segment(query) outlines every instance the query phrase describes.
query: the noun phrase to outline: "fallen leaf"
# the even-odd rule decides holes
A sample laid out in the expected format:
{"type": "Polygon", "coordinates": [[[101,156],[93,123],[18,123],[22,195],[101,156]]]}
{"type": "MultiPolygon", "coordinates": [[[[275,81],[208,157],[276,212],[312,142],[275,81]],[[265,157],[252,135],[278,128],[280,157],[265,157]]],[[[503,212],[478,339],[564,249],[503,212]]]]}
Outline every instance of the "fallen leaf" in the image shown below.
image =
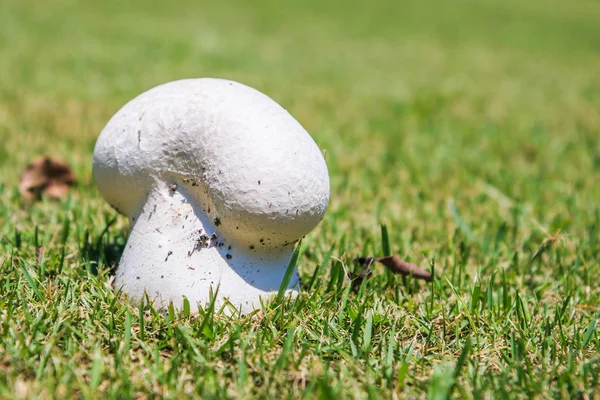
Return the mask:
{"type": "Polygon", "coordinates": [[[29,200],[40,200],[43,194],[52,199],[61,199],[65,198],[70,187],[76,182],[76,178],[68,164],[46,157],[40,157],[27,166],[20,178],[19,190],[22,195],[29,200]]]}
{"type": "Polygon", "coordinates": [[[38,264],[41,264],[43,260],[45,251],[43,246],[39,246],[36,251],[37,258],[38,262],[38,264]]]}
{"type": "Polygon", "coordinates": [[[395,255],[391,255],[393,256],[382,257],[375,260],[385,265],[391,272],[398,274],[407,275],[405,276],[411,275],[416,278],[425,280],[430,282],[433,278],[431,273],[419,267],[414,264],[408,262],[401,259],[395,255]]]}
{"type": "Polygon", "coordinates": [[[356,259],[363,268],[362,272],[359,274],[352,274],[348,277],[353,280],[353,285],[359,286],[365,278],[369,278],[371,275],[370,267],[375,261],[380,263],[387,267],[390,271],[396,274],[401,274],[407,276],[411,275],[415,278],[431,281],[433,278],[431,273],[413,264],[403,260],[402,260],[397,255],[378,258],[372,257],[363,257],[356,259]]]}

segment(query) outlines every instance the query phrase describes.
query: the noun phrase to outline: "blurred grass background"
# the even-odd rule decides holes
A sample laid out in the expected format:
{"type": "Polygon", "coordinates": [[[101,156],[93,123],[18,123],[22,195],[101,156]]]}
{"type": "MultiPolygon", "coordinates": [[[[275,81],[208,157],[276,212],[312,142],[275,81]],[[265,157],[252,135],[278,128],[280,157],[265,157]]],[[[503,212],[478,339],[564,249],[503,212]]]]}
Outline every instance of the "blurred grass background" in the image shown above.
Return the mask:
{"type": "MultiPolygon", "coordinates": [[[[600,4],[596,1],[390,1],[189,1],[139,1],[3,0],[0,4],[0,227],[4,281],[0,293],[22,299],[21,308],[46,307],[27,297],[19,262],[35,268],[34,229],[38,229],[50,260],[66,248],[69,270],[63,278],[79,282],[90,277],[79,273],[90,260],[79,247],[89,236],[108,245],[124,241],[126,222],[120,217],[104,238],[102,231],[114,214],[95,191],[91,177],[91,156],[97,134],[121,105],[146,89],[174,79],[209,76],[238,80],[268,94],[292,113],[307,129],[327,155],[332,185],[332,200],[325,220],[307,239],[308,248],[300,267],[308,277],[334,244],[334,256],[351,270],[351,258],[366,254],[381,254],[380,223],[388,225],[393,251],[426,266],[434,258],[437,270],[445,271],[458,292],[452,293],[444,280],[439,286],[402,294],[409,303],[441,293],[439,313],[460,299],[470,298],[481,279],[493,281],[495,274],[505,273],[511,294],[520,293],[535,315],[567,299],[570,333],[554,338],[564,351],[546,368],[539,365],[541,322],[532,324],[526,354],[539,369],[525,372],[532,385],[512,379],[511,361],[493,352],[477,358],[489,393],[515,386],[522,396],[590,396],[598,381],[588,381],[582,369],[598,372],[598,337],[594,322],[598,314],[600,188],[600,4]],[[49,202],[30,206],[21,201],[16,188],[21,170],[34,158],[44,153],[72,163],[80,183],[67,206],[49,202]],[[60,240],[64,221],[71,221],[73,234],[62,244],[60,240]],[[589,326],[592,333],[585,349],[574,344],[589,326]],[[24,249],[16,252],[16,231],[23,235],[24,249]],[[569,385],[555,378],[565,372],[569,385]]],[[[364,397],[386,381],[382,395],[423,396],[446,376],[432,374],[432,365],[456,362],[463,342],[440,339],[438,346],[414,358],[407,386],[374,372],[374,380],[359,381],[370,364],[345,360],[332,376],[305,393],[320,391],[346,397],[364,397]]],[[[11,398],[23,371],[36,368],[35,355],[20,364],[12,350],[19,348],[6,313],[2,315],[6,340],[2,393],[11,398]]],[[[405,339],[418,331],[418,309],[386,296],[372,300],[390,320],[407,318],[405,339]]],[[[80,379],[64,377],[68,393],[97,395],[83,371],[80,379]]],[[[281,377],[280,386],[226,392],[234,396],[264,396],[275,387],[292,395],[300,394],[281,377]]],[[[380,275],[367,287],[371,292],[396,293],[401,280],[380,275]]],[[[26,379],[31,394],[40,394],[53,378],[43,374],[48,381],[37,386],[26,379]]],[[[462,395],[478,397],[472,383],[461,381],[462,395]]],[[[501,322],[481,316],[483,325],[491,330],[501,322]]],[[[500,349],[510,345],[509,335],[491,347],[500,349]]],[[[304,312],[323,322],[331,316],[309,311],[304,312]]],[[[317,361],[325,356],[309,346],[317,361]]],[[[268,380],[270,371],[254,372],[268,380]]],[[[228,374],[215,376],[226,383],[228,374]]]]}

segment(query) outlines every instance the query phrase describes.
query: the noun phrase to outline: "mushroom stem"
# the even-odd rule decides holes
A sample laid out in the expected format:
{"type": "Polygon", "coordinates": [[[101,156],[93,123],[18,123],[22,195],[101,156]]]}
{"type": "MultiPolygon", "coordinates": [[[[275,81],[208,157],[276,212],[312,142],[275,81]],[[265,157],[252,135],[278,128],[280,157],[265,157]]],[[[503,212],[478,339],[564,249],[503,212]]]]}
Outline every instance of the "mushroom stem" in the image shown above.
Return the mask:
{"type": "MultiPolygon", "coordinates": [[[[240,248],[222,237],[214,222],[180,186],[173,190],[174,186],[151,190],[145,205],[137,215],[131,219],[131,230],[127,244],[118,267],[115,283],[136,300],[140,300],[147,293],[157,307],[166,307],[171,301],[178,309],[182,306],[184,296],[192,305],[205,306],[209,299],[209,293],[219,288],[217,307],[228,301],[236,308],[246,313],[260,307],[260,298],[265,299],[278,291],[294,249],[293,245],[267,249],[240,248]]],[[[298,283],[298,276],[296,270],[288,288],[295,294],[298,283]]]]}

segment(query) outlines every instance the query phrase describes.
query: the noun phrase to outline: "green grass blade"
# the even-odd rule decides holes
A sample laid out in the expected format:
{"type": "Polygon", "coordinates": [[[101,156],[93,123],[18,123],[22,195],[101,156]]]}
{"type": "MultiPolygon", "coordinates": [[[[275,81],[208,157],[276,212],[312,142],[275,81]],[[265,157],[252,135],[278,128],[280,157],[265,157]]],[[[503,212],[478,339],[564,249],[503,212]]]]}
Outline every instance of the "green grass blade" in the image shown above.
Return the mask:
{"type": "Polygon", "coordinates": [[[381,224],[381,230],[382,246],[383,256],[390,256],[391,254],[389,235],[387,226],[385,224],[381,224]]]}
{"type": "Polygon", "coordinates": [[[21,270],[27,281],[29,285],[32,289],[35,295],[38,299],[39,301],[44,302],[44,298],[38,288],[36,280],[32,277],[26,268],[22,265],[21,266],[21,270]]]}
{"type": "Polygon", "coordinates": [[[596,331],[597,317],[594,317],[584,334],[583,342],[582,344],[582,348],[586,348],[589,343],[593,337],[596,331]]]}
{"type": "Polygon", "coordinates": [[[302,239],[297,244],[291,259],[286,269],[283,279],[276,297],[276,302],[280,304],[288,288],[294,272],[300,252],[302,243],[302,239]]]}

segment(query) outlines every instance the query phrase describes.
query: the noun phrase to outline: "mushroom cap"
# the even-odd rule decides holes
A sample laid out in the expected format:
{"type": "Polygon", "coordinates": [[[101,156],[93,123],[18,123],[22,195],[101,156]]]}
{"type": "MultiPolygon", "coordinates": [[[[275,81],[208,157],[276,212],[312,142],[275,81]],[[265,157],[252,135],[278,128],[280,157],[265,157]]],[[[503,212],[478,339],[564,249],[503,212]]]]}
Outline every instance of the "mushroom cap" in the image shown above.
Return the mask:
{"type": "Polygon", "coordinates": [[[93,175],[101,194],[113,207],[133,219],[140,211],[151,191],[170,185],[185,185],[186,191],[215,223],[221,233],[239,242],[254,243],[262,239],[266,245],[276,247],[296,241],[318,224],[326,210],[329,199],[329,179],[326,164],[319,148],[302,126],[282,107],[266,95],[243,84],[223,79],[203,78],[174,81],[158,86],[136,97],[120,109],[111,119],[101,133],[95,147],[93,161],[93,175]]]}

